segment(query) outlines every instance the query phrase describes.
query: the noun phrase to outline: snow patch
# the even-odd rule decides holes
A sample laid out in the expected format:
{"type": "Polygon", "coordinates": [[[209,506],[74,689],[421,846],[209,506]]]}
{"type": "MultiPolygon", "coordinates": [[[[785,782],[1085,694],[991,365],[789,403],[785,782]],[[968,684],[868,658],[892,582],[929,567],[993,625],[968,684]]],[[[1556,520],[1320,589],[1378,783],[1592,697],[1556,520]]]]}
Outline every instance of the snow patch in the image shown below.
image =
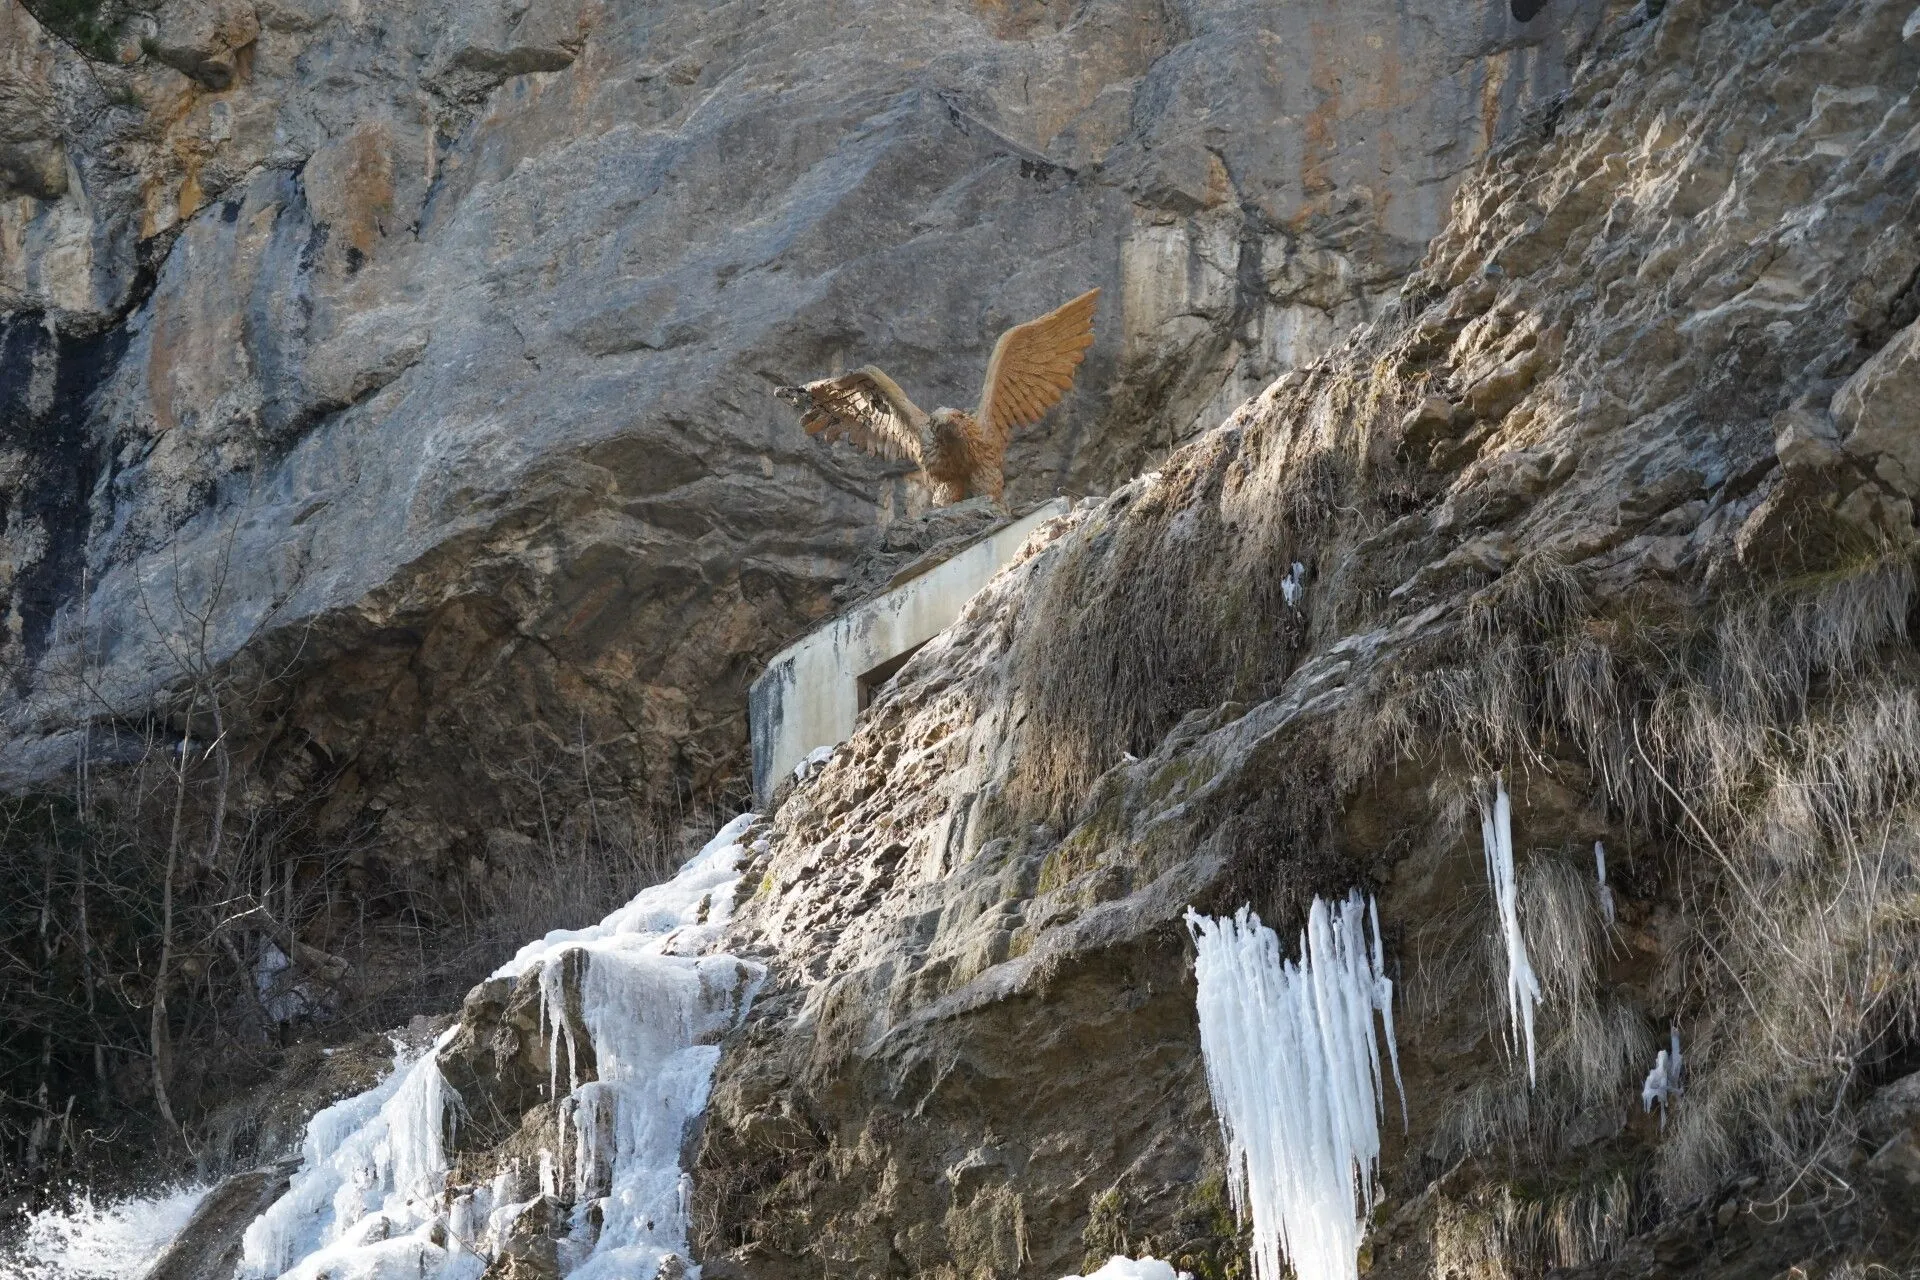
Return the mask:
{"type": "Polygon", "coordinates": [[[1281,584],[1284,604],[1289,608],[1297,608],[1299,600],[1303,597],[1306,566],[1298,561],[1291,563],[1290,572],[1281,584]]]}
{"type": "Polygon", "coordinates": [[[1492,802],[1483,794],[1481,798],[1482,840],[1508,962],[1507,999],[1511,1033],[1517,1050],[1524,1045],[1530,1087],[1536,1080],[1535,1009],[1541,998],[1541,988],[1529,959],[1518,917],[1518,894],[1512,839],[1510,801],[1501,775],[1495,774],[1492,802]]]}
{"type": "Polygon", "coordinates": [[[1381,1063],[1373,1016],[1378,1011],[1398,1092],[1400,1083],[1391,1012],[1392,982],[1385,976],[1376,910],[1356,892],[1333,908],[1315,898],[1297,962],[1285,960],[1276,934],[1245,906],[1231,919],[1217,920],[1189,911],[1186,918],[1196,946],[1197,1001],[1203,1053],[1212,1095],[1227,1147],[1230,1189],[1237,1215],[1253,1223],[1254,1280],[1284,1280],[1289,1262],[1298,1280],[1356,1280],[1363,1227],[1374,1203],[1374,1176],[1380,1152],[1379,1120],[1384,1110],[1381,1063]]]}
{"type": "Polygon", "coordinates": [[[811,751],[793,768],[792,775],[796,781],[803,781],[820,768],[829,760],[834,752],[836,744],[826,744],[811,751]]]}
{"type": "Polygon", "coordinates": [[[1169,1263],[1158,1258],[1146,1257],[1131,1259],[1121,1255],[1114,1255],[1104,1264],[1086,1277],[1075,1275],[1061,1278],[1064,1280],[1192,1280],[1190,1273],[1178,1271],[1169,1263]]]}
{"type": "MultiPolygon", "coordinates": [[[[743,1017],[766,972],[762,966],[713,952],[732,910],[744,835],[756,817],[748,813],[727,824],[671,881],[648,888],[593,927],[552,932],[522,949],[493,976],[516,978],[538,967],[551,1082],[560,1098],[554,1150],[540,1152],[539,1188],[572,1201],[571,1235],[560,1246],[561,1273],[589,1280],[653,1276],[668,1258],[687,1256],[689,1182],[678,1161],[687,1126],[704,1110],[721,1039],[743,1017]],[[598,1079],[578,1079],[576,1022],[567,1009],[570,999],[594,1051],[598,1079]],[[558,1060],[563,1045],[568,1061],[564,1094],[558,1060]]],[[[241,1275],[255,1280],[477,1280],[530,1201],[514,1201],[517,1176],[503,1175],[487,1187],[447,1188],[447,1153],[465,1106],[440,1073],[437,1054],[458,1032],[456,1025],[415,1062],[401,1062],[380,1086],[319,1112],[309,1124],[299,1168],[287,1192],[246,1229],[241,1275]]]]}

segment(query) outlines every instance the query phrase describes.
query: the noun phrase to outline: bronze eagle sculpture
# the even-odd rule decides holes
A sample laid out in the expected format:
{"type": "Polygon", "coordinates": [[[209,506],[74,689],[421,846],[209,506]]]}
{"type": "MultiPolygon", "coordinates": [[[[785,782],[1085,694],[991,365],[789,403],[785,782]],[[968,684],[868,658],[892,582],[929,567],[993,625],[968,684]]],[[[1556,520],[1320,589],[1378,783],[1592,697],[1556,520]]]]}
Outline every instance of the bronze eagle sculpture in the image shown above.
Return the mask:
{"type": "Polygon", "coordinates": [[[916,406],[886,373],[872,365],[839,376],[776,389],[775,395],[800,407],[805,432],[832,441],[845,440],[873,456],[914,461],[933,490],[936,505],[951,504],[972,496],[986,496],[999,503],[1004,490],[1003,459],[1014,429],[1037,421],[1066,394],[1093,339],[1092,320],[1100,290],[1093,289],[1041,317],[1008,329],[998,339],[989,362],[979,403],[972,413],[942,406],[929,413],[916,406]]]}

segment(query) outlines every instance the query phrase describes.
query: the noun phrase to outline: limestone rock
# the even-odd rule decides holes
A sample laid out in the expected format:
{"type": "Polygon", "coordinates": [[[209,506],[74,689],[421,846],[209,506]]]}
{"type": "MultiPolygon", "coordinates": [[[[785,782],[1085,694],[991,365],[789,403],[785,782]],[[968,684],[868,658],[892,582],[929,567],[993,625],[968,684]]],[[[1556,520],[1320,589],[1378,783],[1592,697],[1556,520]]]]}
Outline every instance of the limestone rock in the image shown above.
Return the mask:
{"type": "Polygon", "coordinates": [[[431,60],[427,79],[440,92],[459,101],[478,101],[509,78],[530,73],[559,71],[571,63],[586,42],[585,6],[578,0],[495,0],[463,7],[453,16],[431,60]]]}
{"type": "Polygon", "coordinates": [[[1826,414],[1812,412],[1802,405],[1776,415],[1774,447],[1782,467],[1790,472],[1817,472],[1830,467],[1840,460],[1840,442],[1833,423],[1826,414]]]}
{"type": "Polygon", "coordinates": [[[64,151],[57,142],[46,140],[0,143],[0,196],[23,195],[42,201],[56,200],[66,193],[68,178],[64,151]]]}
{"type": "Polygon", "coordinates": [[[0,774],[10,786],[52,779],[87,741],[108,760],[132,743],[86,736],[99,704],[138,706],[182,677],[168,634],[205,609],[207,664],[296,662],[257,759],[267,791],[288,800],[315,786],[327,838],[377,827],[381,857],[425,868],[537,809],[519,764],[585,740],[595,785],[651,806],[726,793],[744,774],[744,690],[758,665],[835,606],[834,589],[925,504],[896,469],[808,441],[768,388],[869,359],[898,372],[926,402],[965,403],[1000,328],[1097,284],[1107,299],[1078,391],[1011,451],[1012,503],[1109,488],[1379,310],[1441,222],[1458,177],[1561,86],[1606,4],[1574,0],[1518,28],[1498,6],[1342,4],[1323,21],[1241,0],[1170,9],[1147,0],[1099,0],[1087,9],[866,0],[846,13],[797,2],[619,12],[566,0],[448,5],[168,0],[125,65],[81,65],[13,3],[0,10],[0,102],[35,104],[6,180],[37,198],[0,200],[0,298],[8,349],[0,649],[0,774]],[[59,192],[55,150],[77,179],[59,192]]]}
{"type": "Polygon", "coordinates": [[[1895,493],[1911,498],[1920,495],[1920,405],[1920,324],[1909,324],[1859,368],[1835,394],[1830,411],[1841,434],[1841,445],[1895,493]]]}
{"type": "Polygon", "coordinates": [[[166,0],[156,11],[156,28],[147,45],[154,58],[216,92],[230,88],[237,74],[239,64],[261,32],[259,20],[251,0],[166,0]]]}

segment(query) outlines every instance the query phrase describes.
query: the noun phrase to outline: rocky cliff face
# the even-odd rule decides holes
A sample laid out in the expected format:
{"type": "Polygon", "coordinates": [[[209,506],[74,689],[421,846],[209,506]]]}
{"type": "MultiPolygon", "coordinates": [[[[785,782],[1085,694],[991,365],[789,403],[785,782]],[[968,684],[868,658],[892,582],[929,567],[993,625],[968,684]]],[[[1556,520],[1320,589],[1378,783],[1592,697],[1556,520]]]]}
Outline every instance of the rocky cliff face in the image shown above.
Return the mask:
{"type": "MultiPolygon", "coordinates": [[[[747,1018],[723,1043],[705,1122],[690,1138],[696,1254],[714,1277],[1062,1276],[1111,1251],[1158,1253],[1205,1280],[1249,1274],[1198,1047],[1186,912],[1255,907],[1288,938],[1315,895],[1377,894],[1396,1005],[1408,1124],[1386,1123],[1382,1195],[1361,1260],[1372,1275],[1846,1275],[1912,1267],[1920,1150],[1916,893],[1920,880],[1920,682],[1913,656],[1915,343],[1920,341],[1920,26],[1907,5],[1867,0],[1673,0],[1608,16],[1559,97],[1486,155],[1392,301],[1336,350],[1279,378],[1140,477],[1077,504],[900,672],[827,765],[740,837],[741,892],[718,945],[767,971],[747,1018]],[[1536,1080],[1506,1033],[1505,969],[1476,810],[1496,784],[1513,796],[1520,927],[1542,984],[1536,1080]],[[1656,1114],[1641,1099],[1658,1048],[1678,1041],[1685,1089],[1656,1114]]],[[[978,146],[965,189],[929,188],[912,235],[808,278],[862,315],[842,282],[970,243],[1095,194],[1124,204],[1117,297],[1145,231],[1258,216],[1238,151],[1201,135],[1236,197],[1177,212],[1178,186],[1144,178],[1153,122],[1200,118],[1160,75],[1225,67],[1268,46],[1225,24],[1215,46],[1195,18],[1146,67],[1127,123],[1096,170],[1012,151],[1032,111],[889,96],[849,136],[876,149],[861,181],[903,181],[905,159],[978,146]]],[[[479,1117],[451,1139],[452,1199],[535,1157],[555,1124],[553,1028],[584,1044],[577,975],[526,972],[471,994],[441,1068],[479,1117]]],[[[1083,39],[1098,10],[1057,18],[998,10],[931,23],[944,42],[1083,39]]],[[[454,401],[493,373],[437,374],[426,356],[359,406],[319,420],[280,468],[424,380],[454,401]]],[[[570,1205],[543,1198],[493,1275],[553,1274],[570,1205]]],[[[433,564],[575,563],[555,540],[502,551],[493,528],[433,564]]],[[[742,198],[750,231],[823,251],[823,231],[742,198]]],[[[1120,326],[1102,422],[1125,422],[1133,329],[1120,326]]],[[[706,128],[736,89],[683,99],[679,130],[706,128]]],[[[744,61],[738,82],[791,109],[798,82],[762,82],[744,61]]],[[[1062,280],[1083,243],[1066,237],[1033,279],[1062,280]]],[[[1176,397],[1151,401],[1169,436],[1192,422],[1176,397]]],[[[478,444],[444,434],[454,477],[478,444]]],[[[701,344],[643,359],[705,360],[701,344]]],[[[845,173],[816,156],[810,183],[845,173]]]]}
{"type": "Polygon", "coordinates": [[[1501,3],[1345,4],[1320,11],[1223,2],[756,4],[630,8],[568,1],[447,7],[270,0],[170,0],[96,38],[86,59],[8,0],[0,17],[0,290],[7,371],[0,377],[5,773],[16,784],[67,767],[80,724],[127,715],[154,692],[246,656],[280,677],[232,715],[268,789],[330,796],[325,822],[378,828],[382,847],[417,857],[530,821],[534,800],[516,762],[563,747],[594,759],[603,786],[652,803],[739,777],[743,692],[757,662],[829,607],[829,591],[887,526],[918,509],[898,473],[813,446],[767,392],[774,383],[873,359],[929,402],[967,402],[997,330],[1095,283],[1107,289],[1097,345],[1069,404],[1016,447],[1012,498],[1106,489],[1377,311],[1441,223],[1453,185],[1485,149],[1553,95],[1604,6],[1582,0],[1520,25],[1501,3]]]}
{"type": "Polygon", "coordinates": [[[1914,810],[1911,415],[1920,148],[1915,23],[1906,4],[1686,1],[1611,24],[1554,111],[1488,159],[1388,314],[1327,360],[1284,377],[1152,473],[1063,519],[899,676],[850,742],[780,810],[735,947],[769,961],[774,983],[723,1060],[700,1152],[701,1254],[721,1275],[1062,1275],[1117,1248],[1155,1251],[1199,1275],[1236,1274],[1239,1262],[1197,1048],[1185,911],[1255,906],[1288,938],[1313,894],[1377,891],[1395,981],[1411,1125],[1390,1124],[1368,1264],[1377,1275],[1767,1273],[1910,1265],[1912,1209],[1912,1070],[1914,810]],[[1515,796],[1521,924],[1544,989],[1537,1086],[1506,1039],[1505,972],[1474,806],[1498,771],[1515,796]],[[1664,1118],[1642,1108],[1641,1083],[1671,1034],[1685,1047],[1686,1091],[1664,1118]],[[1594,842],[1611,851],[1608,906],[1595,881],[1594,842]]]}

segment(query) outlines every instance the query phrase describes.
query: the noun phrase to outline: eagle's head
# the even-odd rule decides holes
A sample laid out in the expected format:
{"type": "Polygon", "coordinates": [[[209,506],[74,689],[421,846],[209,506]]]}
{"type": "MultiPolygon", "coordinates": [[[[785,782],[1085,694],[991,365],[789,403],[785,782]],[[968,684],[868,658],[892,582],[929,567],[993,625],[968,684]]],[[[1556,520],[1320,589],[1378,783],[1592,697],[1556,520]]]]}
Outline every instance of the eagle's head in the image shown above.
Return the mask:
{"type": "Polygon", "coordinates": [[[776,386],[774,393],[776,397],[797,407],[804,409],[810,406],[812,398],[808,390],[803,386],[776,386]]]}
{"type": "Polygon", "coordinates": [[[972,422],[971,417],[963,411],[943,406],[934,410],[928,417],[936,440],[959,442],[968,439],[972,422]]]}

